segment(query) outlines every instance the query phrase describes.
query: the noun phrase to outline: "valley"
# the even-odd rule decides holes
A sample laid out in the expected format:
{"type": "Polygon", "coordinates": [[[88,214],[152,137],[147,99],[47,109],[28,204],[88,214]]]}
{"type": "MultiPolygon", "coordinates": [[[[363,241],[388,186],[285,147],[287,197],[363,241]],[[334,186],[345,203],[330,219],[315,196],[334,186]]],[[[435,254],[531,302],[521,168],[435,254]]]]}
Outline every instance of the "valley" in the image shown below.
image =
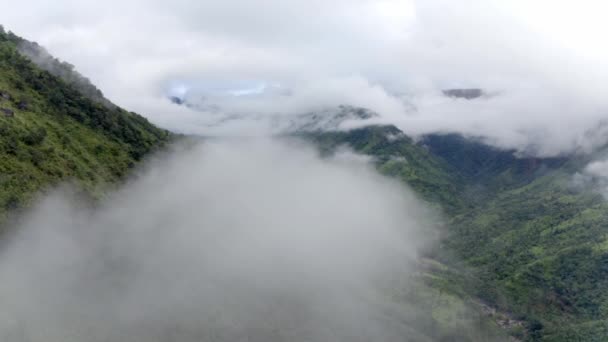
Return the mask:
{"type": "MultiPolygon", "coordinates": [[[[238,144],[229,138],[175,134],[153,124],[148,119],[113,104],[87,79],[37,45],[0,28],[0,225],[3,235],[0,274],[16,276],[14,288],[51,279],[59,285],[45,293],[40,303],[30,302],[23,313],[14,299],[28,298],[28,294],[5,291],[6,310],[0,310],[10,324],[0,327],[0,335],[17,342],[40,341],[47,327],[63,341],[71,318],[83,319],[70,341],[106,341],[114,337],[126,341],[274,340],[287,341],[359,340],[458,341],[604,341],[608,333],[608,208],[599,177],[588,174],[588,164],[606,157],[605,143],[587,152],[562,153],[549,157],[494,146],[482,138],[447,131],[410,137],[395,125],[375,124],[343,129],[342,122],[381,117],[370,109],[345,104],[281,121],[281,114],[270,117],[281,129],[265,139],[237,136],[238,144]],[[413,241],[389,259],[391,268],[385,271],[383,248],[395,241],[394,229],[413,241]],[[3,257],[26,270],[29,256],[35,265],[46,265],[66,278],[16,271],[12,263],[3,264],[3,257]],[[57,244],[46,246],[43,240],[16,250],[22,226],[27,237],[31,230],[57,244]],[[67,256],[55,261],[53,251],[66,247],[47,232],[37,231],[45,227],[70,241],[67,256]],[[79,304],[101,293],[109,297],[107,304],[91,300],[91,311],[81,311],[79,304]],[[45,314],[69,308],[49,324],[36,312],[39,303],[45,314]],[[145,294],[130,290],[130,285],[160,281],[145,294]],[[375,268],[358,269],[368,263],[378,266],[383,283],[377,286],[375,268]],[[310,294],[316,291],[335,294],[328,299],[310,294]],[[114,322],[116,308],[129,317],[114,322]],[[223,226],[231,228],[236,234],[224,238],[223,226]],[[77,240],[95,252],[81,253],[77,240]],[[293,236],[283,236],[283,227],[293,227],[293,236]],[[132,306],[120,307],[120,300],[133,301],[132,306]],[[54,199],[59,190],[72,194],[54,199]],[[95,339],[87,339],[87,329],[95,332],[95,339]],[[71,287],[83,291],[71,298],[71,287]],[[150,311],[129,310],[141,305],[150,311]],[[200,249],[214,252],[200,257],[200,249]],[[260,297],[249,297],[252,287],[260,297]],[[19,320],[15,312],[32,319],[19,320]],[[75,273],[60,273],[75,266],[75,273]],[[370,281],[370,289],[357,287],[370,281]],[[281,278],[288,273],[297,281],[281,278]]],[[[472,100],[485,96],[480,89],[452,89],[444,95],[472,100]]],[[[172,103],[182,111],[183,99],[172,103]]]]}

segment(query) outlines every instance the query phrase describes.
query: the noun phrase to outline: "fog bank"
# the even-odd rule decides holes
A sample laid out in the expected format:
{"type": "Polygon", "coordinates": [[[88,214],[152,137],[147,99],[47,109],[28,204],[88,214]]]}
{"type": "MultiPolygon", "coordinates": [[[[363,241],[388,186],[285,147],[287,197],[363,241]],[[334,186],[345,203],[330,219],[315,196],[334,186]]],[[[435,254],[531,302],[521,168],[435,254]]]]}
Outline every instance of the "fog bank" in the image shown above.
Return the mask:
{"type": "Polygon", "coordinates": [[[432,240],[431,215],[410,191],[397,182],[379,175],[364,160],[343,154],[322,160],[313,149],[298,142],[276,142],[246,139],[200,143],[157,160],[119,192],[109,197],[98,208],[86,209],[70,191],[58,191],[44,199],[19,221],[16,228],[0,248],[0,340],[17,342],[178,341],[402,341],[417,334],[406,322],[416,313],[390,296],[407,285],[418,250],[432,240]]]}

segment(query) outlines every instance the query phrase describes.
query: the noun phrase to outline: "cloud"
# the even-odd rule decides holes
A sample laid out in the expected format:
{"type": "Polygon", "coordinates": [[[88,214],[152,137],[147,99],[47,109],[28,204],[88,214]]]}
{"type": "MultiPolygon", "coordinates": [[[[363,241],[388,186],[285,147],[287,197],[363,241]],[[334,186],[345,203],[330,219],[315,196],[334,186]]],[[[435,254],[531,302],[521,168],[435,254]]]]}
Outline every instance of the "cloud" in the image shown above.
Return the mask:
{"type": "Polygon", "coordinates": [[[4,5],[12,10],[0,13],[0,21],[9,28],[48,47],[53,54],[74,64],[118,104],[143,113],[157,123],[170,129],[191,133],[218,131],[218,124],[229,122],[220,132],[262,131],[267,124],[259,122],[260,117],[279,112],[287,115],[342,104],[361,106],[377,111],[386,123],[394,123],[411,136],[447,130],[483,137],[495,145],[541,155],[590,150],[605,140],[605,131],[595,129],[608,110],[605,81],[608,77],[608,51],[602,43],[607,24],[593,13],[604,13],[605,5],[593,0],[584,0],[574,5],[570,1],[472,0],[461,2],[442,0],[327,1],[231,0],[221,2],[182,0],[173,2],[140,0],[95,2],[62,0],[51,5],[41,0],[32,0],[4,5]],[[171,104],[166,97],[176,87],[183,93],[190,89],[192,98],[213,100],[221,116],[209,111],[197,112],[171,104]],[[471,101],[460,101],[441,97],[441,88],[482,87],[497,96],[471,101]],[[218,96],[199,84],[227,86],[226,93],[244,95],[249,90],[271,85],[274,90],[253,96],[218,96]],[[245,118],[240,124],[224,119],[235,115],[245,118]]]}
{"type": "Polygon", "coordinates": [[[573,175],[571,184],[574,189],[592,191],[601,194],[604,198],[608,199],[608,160],[596,160],[591,162],[580,172],[578,172],[573,175]]]}
{"type": "Polygon", "coordinates": [[[418,252],[432,242],[434,231],[431,213],[403,186],[376,173],[367,161],[342,151],[335,158],[321,159],[314,150],[298,142],[255,140],[215,140],[186,148],[159,159],[116,194],[111,195],[98,207],[88,208],[76,197],[63,190],[47,197],[19,221],[13,234],[4,241],[0,255],[0,338],[13,341],[242,341],[400,341],[417,331],[415,309],[396,300],[413,274],[418,252]]]}

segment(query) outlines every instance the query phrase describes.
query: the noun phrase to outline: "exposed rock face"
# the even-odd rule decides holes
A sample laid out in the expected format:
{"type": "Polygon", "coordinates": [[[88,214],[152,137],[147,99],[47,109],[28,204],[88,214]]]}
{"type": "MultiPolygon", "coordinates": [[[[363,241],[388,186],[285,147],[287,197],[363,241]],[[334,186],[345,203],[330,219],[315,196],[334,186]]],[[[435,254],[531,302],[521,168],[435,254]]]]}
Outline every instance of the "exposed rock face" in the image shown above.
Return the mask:
{"type": "Polygon", "coordinates": [[[484,93],[482,89],[476,88],[469,88],[467,89],[447,89],[442,91],[444,95],[449,97],[456,98],[461,98],[469,100],[478,98],[484,95],[484,93]]]}

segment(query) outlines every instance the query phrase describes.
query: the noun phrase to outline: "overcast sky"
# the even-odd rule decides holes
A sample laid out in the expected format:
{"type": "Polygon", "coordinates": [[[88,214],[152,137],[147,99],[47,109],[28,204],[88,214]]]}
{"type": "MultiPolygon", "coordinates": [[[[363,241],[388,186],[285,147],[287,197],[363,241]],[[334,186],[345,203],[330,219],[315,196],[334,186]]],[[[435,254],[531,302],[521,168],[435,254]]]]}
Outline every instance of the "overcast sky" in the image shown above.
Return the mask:
{"type": "Polygon", "coordinates": [[[598,123],[607,114],[608,45],[604,43],[608,25],[603,16],[608,10],[608,4],[598,0],[376,0],[234,0],[214,1],[176,0],[172,1],[144,0],[105,1],[43,0],[1,1],[0,23],[20,35],[44,45],[54,55],[73,64],[117,104],[141,113],[164,127],[184,132],[206,133],[209,123],[218,118],[208,113],[195,112],[171,104],[166,97],[196,91],[197,96],[222,94],[223,112],[291,114],[341,104],[350,104],[368,107],[380,113],[383,121],[394,123],[412,135],[438,131],[452,131],[484,136],[496,145],[529,150],[545,155],[592,147],[604,140],[605,133],[598,123]],[[439,90],[454,87],[482,87],[497,96],[473,101],[461,101],[442,97],[439,90]],[[260,93],[266,96],[247,96],[260,93]]]}

